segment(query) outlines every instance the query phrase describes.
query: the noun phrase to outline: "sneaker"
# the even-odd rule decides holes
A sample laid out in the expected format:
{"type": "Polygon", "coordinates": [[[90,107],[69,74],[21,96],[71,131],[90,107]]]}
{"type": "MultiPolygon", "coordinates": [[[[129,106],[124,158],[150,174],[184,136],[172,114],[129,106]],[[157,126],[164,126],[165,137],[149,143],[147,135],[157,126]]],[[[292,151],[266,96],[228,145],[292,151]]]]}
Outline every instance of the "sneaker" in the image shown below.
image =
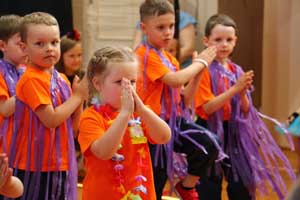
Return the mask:
{"type": "Polygon", "coordinates": [[[180,181],[176,184],[175,188],[177,192],[181,198],[183,200],[198,200],[198,194],[195,188],[188,190],[183,188],[182,186],[182,182],[180,181]]]}

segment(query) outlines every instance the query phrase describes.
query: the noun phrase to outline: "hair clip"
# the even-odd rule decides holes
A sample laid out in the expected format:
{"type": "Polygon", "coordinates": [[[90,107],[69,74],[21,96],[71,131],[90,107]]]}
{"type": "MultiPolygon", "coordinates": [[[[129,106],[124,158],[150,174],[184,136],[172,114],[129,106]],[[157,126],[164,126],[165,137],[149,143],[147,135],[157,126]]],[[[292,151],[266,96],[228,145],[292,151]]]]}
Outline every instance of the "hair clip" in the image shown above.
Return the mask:
{"type": "Polygon", "coordinates": [[[66,34],[67,38],[72,39],[76,41],[79,41],[81,36],[79,32],[80,31],[78,31],[75,29],[73,29],[73,30],[69,32],[66,34]]]}

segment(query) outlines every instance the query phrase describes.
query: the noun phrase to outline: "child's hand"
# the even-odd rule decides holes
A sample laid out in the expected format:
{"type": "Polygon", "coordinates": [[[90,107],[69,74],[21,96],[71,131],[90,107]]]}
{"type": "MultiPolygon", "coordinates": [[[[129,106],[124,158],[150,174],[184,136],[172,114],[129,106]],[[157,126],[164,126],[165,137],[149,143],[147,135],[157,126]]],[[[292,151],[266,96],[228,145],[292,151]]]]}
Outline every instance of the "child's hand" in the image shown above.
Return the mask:
{"type": "Polygon", "coordinates": [[[12,175],[12,169],[8,167],[8,159],[6,155],[6,154],[1,153],[0,156],[0,189],[4,184],[5,186],[5,184],[12,175]]]}
{"type": "Polygon", "coordinates": [[[209,47],[203,50],[203,51],[198,54],[197,54],[196,50],[193,54],[193,60],[195,61],[199,60],[198,61],[204,60],[207,64],[207,68],[209,66],[214,59],[216,55],[217,49],[215,46],[210,46],[212,47],[209,47]]]}
{"type": "Polygon", "coordinates": [[[121,92],[121,105],[120,112],[126,112],[126,113],[131,115],[134,111],[134,101],[131,86],[131,84],[129,80],[125,78],[122,79],[121,92]]]}
{"type": "Polygon", "coordinates": [[[241,95],[247,94],[246,93],[246,92],[252,85],[254,74],[255,73],[251,70],[249,71],[244,73],[237,81],[235,85],[237,87],[238,93],[239,91],[241,95]]]}
{"type": "Polygon", "coordinates": [[[133,87],[131,85],[131,88],[134,100],[135,106],[135,111],[138,113],[140,113],[144,107],[145,106],[144,104],[138,95],[133,87]]]}
{"type": "Polygon", "coordinates": [[[81,81],[77,75],[74,78],[72,86],[72,90],[74,95],[79,95],[82,100],[86,100],[88,99],[88,95],[89,95],[87,75],[84,75],[84,76],[81,81]]]}

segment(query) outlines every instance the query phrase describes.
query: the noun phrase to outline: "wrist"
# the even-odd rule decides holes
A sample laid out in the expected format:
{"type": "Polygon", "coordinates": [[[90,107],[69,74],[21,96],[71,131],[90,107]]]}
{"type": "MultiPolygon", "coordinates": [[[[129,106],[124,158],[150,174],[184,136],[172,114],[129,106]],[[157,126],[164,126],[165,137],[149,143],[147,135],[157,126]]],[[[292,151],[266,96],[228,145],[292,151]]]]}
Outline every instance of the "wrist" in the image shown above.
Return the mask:
{"type": "Polygon", "coordinates": [[[196,62],[203,64],[205,67],[208,67],[208,62],[206,60],[199,58],[195,58],[193,61],[193,63],[196,62]]]}

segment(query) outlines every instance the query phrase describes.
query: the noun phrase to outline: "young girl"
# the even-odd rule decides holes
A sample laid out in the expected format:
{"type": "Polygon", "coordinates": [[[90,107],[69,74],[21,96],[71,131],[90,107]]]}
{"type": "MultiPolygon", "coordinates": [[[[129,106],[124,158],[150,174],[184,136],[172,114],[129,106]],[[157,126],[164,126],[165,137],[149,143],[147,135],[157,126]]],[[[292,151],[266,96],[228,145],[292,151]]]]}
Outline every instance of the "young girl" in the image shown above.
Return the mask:
{"type": "Polygon", "coordinates": [[[217,133],[222,143],[225,153],[230,156],[223,165],[215,165],[209,177],[201,177],[200,185],[198,186],[199,196],[202,200],[212,200],[221,198],[222,181],[221,170],[223,166],[224,174],[228,182],[227,192],[230,199],[240,200],[255,199],[255,193],[257,188],[262,192],[267,192],[265,180],[269,182],[278,195],[282,200],[285,187],[278,169],[278,161],[282,162],[285,170],[289,173],[290,177],[294,178],[293,171],[287,159],[275,142],[253,106],[250,94],[251,86],[254,76],[253,71],[243,72],[241,68],[230,60],[229,58],[236,44],[236,23],[229,17],[221,14],[212,16],[208,21],[206,25],[204,41],[206,47],[217,46],[217,55],[214,62],[210,65],[209,69],[205,69],[200,80],[198,91],[195,96],[195,111],[198,116],[197,123],[207,127],[213,132],[217,133]]]}
{"type": "Polygon", "coordinates": [[[81,70],[82,62],[82,49],[80,37],[80,33],[76,30],[72,30],[72,31],[67,33],[66,35],[61,38],[61,47],[60,45],[61,51],[61,56],[58,63],[55,66],[58,71],[65,74],[69,80],[72,85],[73,80],[76,74],[80,77],[84,76],[83,75],[83,71],[81,70]]]}
{"type": "Polygon", "coordinates": [[[147,141],[161,144],[166,143],[170,139],[171,133],[168,125],[155,114],[152,110],[145,106],[135,92],[135,84],[138,72],[138,63],[134,55],[130,50],[123,48],[105,47],[95,52],[88,65],[88,77],[91,84],[95,91],[99,94],[100,102],[86,109],[81,118],[79,130],[79,142],[85,157],[87,173],[83,185],[83,199],[108,199],[112,200],[127,199],[147,199],[151,200],[155,199],[155,194],[150,154],[147,141]]]}

